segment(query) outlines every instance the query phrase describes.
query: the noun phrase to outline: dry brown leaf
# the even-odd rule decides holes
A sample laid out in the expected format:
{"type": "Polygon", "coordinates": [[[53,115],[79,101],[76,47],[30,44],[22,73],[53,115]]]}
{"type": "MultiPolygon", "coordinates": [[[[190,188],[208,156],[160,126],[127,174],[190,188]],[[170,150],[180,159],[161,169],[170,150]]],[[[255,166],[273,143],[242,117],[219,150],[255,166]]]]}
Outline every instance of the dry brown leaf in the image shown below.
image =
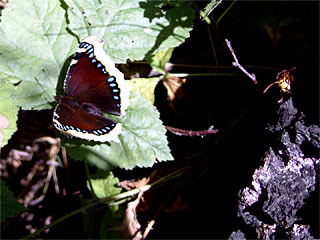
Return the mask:
{"type": "Polygon", "coordinates": [[[121,187],[127,190],[130,190],[136,188],[141,188],[146,185],[149,181],[151,179],[147,178],[143,178],[143,179],[137,181],[133,181],[127,180],[122,181],[119,183],[121,187]]]}
{"type": "Polygon", "coordinates": [[[148,222],[148,224],[143,234],[143,239],[145,239],[148,234],[153,228],[153,226],[155,222],[155,220],[150,220],[152,221],[148,222]]]}
{"type": "Polygon", "coordinates": [[[170,75],[169,77],[163,80],[163,83],[167,90],[168,97],[170,101],[174,101],[177,98],[181,98],[184,94],[184,93],[181,89],[186,82],[186,78],[182,79],[181,78],[170,75]]]}
{"type": "Polygon", "coordinates": [[[139,204],[140,203],[144,203],[142,195],[143,195],[144,191],[146,191],[151,187],[145,186],[149,183],[149,178],[144,178],[142,179],[134,182],[130,181],[124,181],[120,182],[120,185],[124,188],[128,190],[136,188],[138,188],[141,190],[136,200],[133,201],[128,203],[127,208],[125,212],[124,217],[121,228],[121,235],[125,238],[136,240],[144,239],[144,238],[151,229],[153,224],[151,226],[150,224],[150,229],[143,234],[141,228],[141,226],[137,218],[137,208],[139,204]]]}
{"type": "Polygon", "coordinates": [[[138,240],[142,239],[141,225],[138,221],[136,213],[136,209],[140,201],[143,192],[140,192],[136,200],[133,201],[128,203],[127,208],[125,212],[124,219],[121,228],[121,234],[125,239],[129,239],[138,240]]]}

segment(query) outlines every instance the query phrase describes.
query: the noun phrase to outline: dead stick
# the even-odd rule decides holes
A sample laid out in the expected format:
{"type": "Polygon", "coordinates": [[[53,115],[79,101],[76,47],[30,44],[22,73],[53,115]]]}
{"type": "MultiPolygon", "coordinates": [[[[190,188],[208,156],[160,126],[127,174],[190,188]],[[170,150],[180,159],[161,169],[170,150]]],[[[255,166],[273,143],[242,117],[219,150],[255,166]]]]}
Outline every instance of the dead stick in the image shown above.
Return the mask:
{"type": "Polygon", "coordinates": [[[154,229],[152,228],[155,222],[155,220],[150,220],[152,221],[148,222],[148,224],[143,234],[142,238],[143,240],[146,239],[147,236],[150,231],[150,230],[154,229]]]}
{"type": "Polygon", "coordinates": [[[174,134],[178,135],[179,136],[191,136],[189,137],[199,136],[210,135],[215,134],[219,132],[219,130],[215,129],[212,128],[214,127],[210,127],[208,130],[204,130],[198,131],[188,130],[180,129],[168,126],[165,126],[166,129],[174,134]]]}
{"type": "Polygon", "coordinates": [[[231,63],[233,64],[233,66],[237,67],[250,78],[253,80],[254,84],[255,84],[259,83],[257,82],[255,74],[251,74],[247,71],[244,68],[239,62],[231,45],[231,42],[227,39],[225,39],[225,41],[235,61],[235,62],[231,63]]]}

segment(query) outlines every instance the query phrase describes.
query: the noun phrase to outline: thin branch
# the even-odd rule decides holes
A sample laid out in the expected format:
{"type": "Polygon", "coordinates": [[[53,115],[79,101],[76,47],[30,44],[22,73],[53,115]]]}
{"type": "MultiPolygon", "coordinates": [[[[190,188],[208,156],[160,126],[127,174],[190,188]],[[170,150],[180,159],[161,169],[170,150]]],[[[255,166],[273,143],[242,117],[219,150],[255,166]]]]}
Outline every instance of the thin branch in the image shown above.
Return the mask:
{"type": "Polygon", "coordinates": [[[233,66],[237,67],[250,78],[253,80],[254,84],[255,84],[259,83],[257,82],[255,74],[251,73],[253,74],[248,73],[242,66],[239,62],[237,58],[231,45],[231,42],[227,39],[225,39],[225,41],[235,61],[235,62],[231,63],[233,64],[233,66]]]}
{"type": "Polygon", "coordinates": [[[215,129],[214,130],[212,125],[208,130],[204,130],[198,131],[188,130],[180,129],[168,126],[165,126],[166,129],[174,134],[178,135],[179,136],[190,136],[188,137],[200,136],[202,137],[206,135],[210,135],[215,134],[219,132],[219,130],[215,129]]]}
{"type": "Polygon", "coordinates": [[[238,0],[234,0],[228,7],[220,16],[216,22],[217,27],[218,26],[222,19],[233,6],[237,1],[238,0]]]}
{"type": "Polygon", "coordinates": [[[152,228],[155,222],[155,220],[150,220],[152,221],[148,222],[148,224],[143,234],[142,239],[146,239],[147,236],[150,231],[150,230],[154,229],[152,228]]]}
{"type": "Polygon", "coordinates": [[[209,25],[207,25],[208,32],[209,38],[211,45],[215,61],[216,65],[216,72],[219,66],[219,64],[216,50],[215,48],[213,39],[211,34],[211,30],[209,25]]]}
{"type": "Polygon", "coordinates": [[[183,78],[187,77],[208,76],[234,76],[237,74],[229,73],[171,73],[168,75],[172,75],[176,77],[183,78]]]}
{"type": "MultiPolygon", "coordinates": [[[[220,70],[221,69],[229,69],[234,67],[232,66],[226,66],[222,65],[216,66],[218,65],[201,65],[185,64],[175,63],[171,63],[172,66],[175,67],[195,68],[210,69],[216,69],[218,66],[220,70]]],[[[249,65],[245,65],[246,68],[260,69],[267,70],[272,70],[277,71],[282,69],[280,68],[271,67],[265,66],[259,66],[249,65]]],[[[145,61],[137,61],[131,62],[133,61],[128,60],[128,63],[133,64],[138,64],[149,65],[149,63],[145,61]]]]}

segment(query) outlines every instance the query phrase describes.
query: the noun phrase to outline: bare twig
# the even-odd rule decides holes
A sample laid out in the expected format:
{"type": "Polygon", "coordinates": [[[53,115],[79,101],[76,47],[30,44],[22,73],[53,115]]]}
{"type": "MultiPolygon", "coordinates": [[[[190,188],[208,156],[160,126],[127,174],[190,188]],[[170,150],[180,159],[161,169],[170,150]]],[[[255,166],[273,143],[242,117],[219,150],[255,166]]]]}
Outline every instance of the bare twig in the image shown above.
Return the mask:
{"type": "Polygon", "coordinates": [[[231,42],[227,39],[225,39],[225,41],[235,61],[235,62],[231,63],[233,64],[233,66],[237,67],[250,78],[253,80],[254,84],[255,84],[259,83],[257,82],[255,74],[251,73],[253,74],[248,73],[244,68],[239,62],[237,58],[231,45],[231,42]]]}
{"type": "Polygon", "coordinates": [[[213,38],[212,37],[211,30],[209,25],[207,25],[208,32],[209,38],[211,45],[215,61],[216,65],[216,70],[218,69],[219,65],[217,54],[214,44],[213,38]]]}
{"type": "Polygon", "coordinates": [[[150,220],[152,221],[148,222],[148,224],[143,234],[143,235],[142,239],[146,239],[147,236],[150,231],[150,230],[154,229],[152,228],[155,222],[155,220],[150,220]]]}
{"type": "Polygon", "coordinates": [[[165,126],[166,129],[174,134],[178,135],[179,136],[187,136],[191,137],[198,136],[210,135],[215,134],[219,132],[219,130],[215,129],[214,130],[212,125],[208,130],[204,130],[198,131],[188,130],[180,129],[168,126],[165,126]]]}

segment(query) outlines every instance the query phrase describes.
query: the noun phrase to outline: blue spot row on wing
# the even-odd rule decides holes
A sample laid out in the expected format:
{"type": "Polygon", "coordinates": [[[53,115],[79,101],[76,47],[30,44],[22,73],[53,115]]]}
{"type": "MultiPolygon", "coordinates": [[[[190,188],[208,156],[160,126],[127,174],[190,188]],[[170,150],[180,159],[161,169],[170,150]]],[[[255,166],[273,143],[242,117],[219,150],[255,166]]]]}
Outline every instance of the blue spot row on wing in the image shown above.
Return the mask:
{"type": "Polygon", "coordinates": [[[55,126],[63,131],[67,132],[69,130],[75,130],[79,132],[86,133],[88,133],[88,131],[83,129],[76,128],[72,126],[65,125],[61,123],[60,124],[59,117],[54,116],[54,119],[58,122],[54,122],[54,124],[55,126]]]}
{"type": "MultiPolygon", "coordinates": [[[[106,70],[104,65],[96,59],[94,53],[94,49],[93,45],[85,42],[82,42],[79,47],[81,48],[85,48],[89,58],[90,58],[92,63],[95,64],[97,68],[101,68],[101,72],[105,75],[109,76],[109,74],[106,70]]],[[[107,78],[107,81],[109,85],[112,89],[112,91],[115,95],[113,97],[114,100],[119,101],[120,101],[120,95],[119,97],[120,91],[119,87],[118,89],[118,85],[116,82],[116,78],[113,76],[111,76],[107,78]]],[[[104,133],[100,133],[102,131],[101,129],[99,133],[97,129],[93,134],[100,135],[104,133]]],[[[116,103],[117,107],[120,108],[121,106],[121,104],[120,103],[116,103]]],[[[111,129],[107,130],[110,131],[110,130],[111,129]]]]}
{"type": "MultiPolygon", "coordinates": [[[[112,91],[115,95],[113,97],[114,100],[119,101],[120,101],[120,95],[119,97],[120,91],[120,90],[116,81],[116,78],[113,76],[111,76],[106,80],[109,85],[112,89],[112,91]]],[[[119,109],[121,105],[118,103],[117,102],[117,106],[119,109]]]]}
{"type": "Polygon", "coordinates": [[[109,75],[107,71],[106,72],[105,67],[101,67],[103,68],[101,70],[103,74],[108,75],[109,75]]]}
{"type": "Polygon", "coordinates": [[[112,76],[107,79],[108,83],[110,83],[115,81],[115,77],[112,76]]]}
{"type": "Polygon", "coordinates": [[[113,123],[109,126],[106,126],[103,128],[95,130],[92,131],[93,134],[97,135],[97,136],[106,134],[110,132],[115,126],[115,123],[113,123]]]}
{"type": "MultiPolygon", "coordinates": [[[[79,132],[85,133],[89,133],[89,131],[87,130],[82,129],[71,126],[65,125],[60,123],[58,117],[54,116],[54,120],[55,119],[58,121],[53,124],[58,128],[66,132],[66,131],[71,130],[75,130],[79,132]]],[[[114,123],[113,122],[110,126],[106,126],[103,128],[97,130],[93,130],[92,133],[98,136],[102,135],[107,134],[114,128],[116,124],[114,123]]]]}
{"type": "Polygon", "coordinates": [[[87,42],[82,42],[79,46],[79,48],[84,48],[88,51],[87,52],[91,51],[90,52],[94,51],[93,50],[93,48],[92,44],[86,43],[87,42]]]}
{"type": "Polygon", "coordinates": [[[91,59],[91,63],[96,64],[97,69],[98,68],[101,68],[101,72],[105,75],[109,76],[109,74],[106,70],[104,65],[99,61],[95,58],[94,52],[94,48],[93,45],[85,42],[82,42],[79,46],[79,48],[83,48],[86,49],[86,53],[87,53],[89,58],[91,59]]]}
{"type": "MultiPolygon", "coordinates": [[[[116,81],[116,78],[113,76],[111,76],[106,80],[109,85],[112,89],[111,91],[114,93],[113,99],[117,101],[118,102],[120,101],[120,87],[119,89],[118,85],[116,81]]],[[[122,106],[120,105],[122,104],[118,103],[116,105],[119,109],[122,106]]]]}

